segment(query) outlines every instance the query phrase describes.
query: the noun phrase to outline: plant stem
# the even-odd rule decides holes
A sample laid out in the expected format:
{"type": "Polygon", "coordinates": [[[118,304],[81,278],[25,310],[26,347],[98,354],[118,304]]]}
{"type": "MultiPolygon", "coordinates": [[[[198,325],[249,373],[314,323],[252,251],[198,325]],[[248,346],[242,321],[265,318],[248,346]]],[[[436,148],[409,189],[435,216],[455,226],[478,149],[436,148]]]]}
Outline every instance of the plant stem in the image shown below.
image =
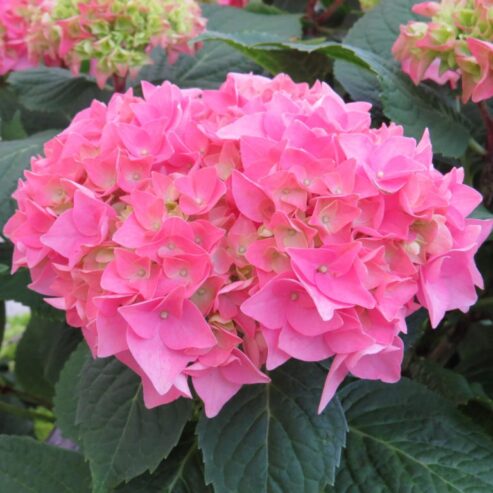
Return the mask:
{"type": "Polygon", "coordinates": [[[487,150],[478,142],[473,138],[471,137],[468,144],[470,149],[480,155],[485,156],[487,155],[487,150]]]}
{"type": "Polygon", "coordinates": [[[4,382],[0,382],[0,395],[14,394],[20,399],[30,404],[42,406],[48,408],[46,409],[51,409],[52,406],[50,402],[40,397],[35,396],[15,388],[4,382]]]}
{"type": "Polygon", "coordinates": [[[55,418],[44,414],[24,408],[19,407],[0,401],[0,412],[4,412],[16,416],[23,417],[35,420],[35,419],[51,423],[55,423],[55,418]]]}
{"type": "Polygon", "coordinates": [[[120,93],[124,93],[126,89],[126,77],[122,77],[114,73],[113,78],[114,88],[115,92],[120,93]]]}
{"type": "Polygon", "coordinates": [[[493,119],[485,101],[483,101],[477,104],[486,129],[487,137],[487,144],[484,165],[482,169],[480,181],[480,190],[484,197],[484,202],[487,208],[491,208],[493,205],[493,119]]]}
{"type": "Polygon", "coordinates": [[[323,12],[317,16],[316,16],[315,20],[317,24],[320,24],[325,22],[329,20],[332,16],[342,5],[344,1],[345,0],[334,0],[330,6],[323,12]]]}

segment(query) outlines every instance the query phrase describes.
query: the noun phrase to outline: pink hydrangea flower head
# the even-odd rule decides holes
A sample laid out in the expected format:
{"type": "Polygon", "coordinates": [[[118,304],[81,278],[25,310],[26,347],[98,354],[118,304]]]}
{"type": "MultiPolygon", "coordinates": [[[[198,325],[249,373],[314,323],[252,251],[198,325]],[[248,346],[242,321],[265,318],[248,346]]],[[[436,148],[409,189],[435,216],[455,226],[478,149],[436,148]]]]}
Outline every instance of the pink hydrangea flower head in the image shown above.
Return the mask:
{"type": "Polygon", "coordinates": [[[129,92],[115,95],[107,105],[96,102],[78,114],[68,128],[46,144],[43,156],[36,157],[14,194],[18,208],[3,231],[14,244],[14,269],[29,268],[32,278],[31,288],[43,294],[51,305],[66,311],[67,322],[82,331],[95,357],[116,356],[142,379],[146,406],[152,407],[192,396],[190,385],[204,402],[206,416],[213,417],[244,385],[269,383],[268,372],[293,358],[308,363],[333,358],[320,403],[321,412],[347,374],[394,383],[400,376],[406,318],[420,306],[427,308],[434,327],[449,309],[468,310],[483,282],[474,264],[474,255],[491,230],[492,222],[467,218],[482,198],[463,182],[463,171],[455,168],[445,176],[435,169],[428,132],[419,142],[404,136],[402,127],[394,125],[371,128],[370,107],[367,103],[346,103],[325,83],[297,84],[284,74],[272,78],[232,73],[218,90],[182,90],[168,83],[156,87],[144,82],[142,98],[129,92]]]}

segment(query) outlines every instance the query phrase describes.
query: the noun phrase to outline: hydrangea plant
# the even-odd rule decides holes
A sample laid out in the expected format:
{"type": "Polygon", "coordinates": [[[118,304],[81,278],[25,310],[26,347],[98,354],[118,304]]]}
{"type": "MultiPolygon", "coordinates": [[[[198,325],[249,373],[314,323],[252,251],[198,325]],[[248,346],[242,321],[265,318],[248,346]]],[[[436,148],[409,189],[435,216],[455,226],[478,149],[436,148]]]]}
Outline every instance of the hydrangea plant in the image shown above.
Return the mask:
{"type": "Polygon", "coordinates": [[[7,328],[0,358],[0,492],[139,493],[293,493],[493,492],[493,443],[492,327],[493,125],[489,112],[491,72],[487,54],[492,23],[490,2],[389,0],[345,3],[339,0],[208,2],[157,0],[9,0],[0,4],[0,231],[0,335],[7,328]]]}

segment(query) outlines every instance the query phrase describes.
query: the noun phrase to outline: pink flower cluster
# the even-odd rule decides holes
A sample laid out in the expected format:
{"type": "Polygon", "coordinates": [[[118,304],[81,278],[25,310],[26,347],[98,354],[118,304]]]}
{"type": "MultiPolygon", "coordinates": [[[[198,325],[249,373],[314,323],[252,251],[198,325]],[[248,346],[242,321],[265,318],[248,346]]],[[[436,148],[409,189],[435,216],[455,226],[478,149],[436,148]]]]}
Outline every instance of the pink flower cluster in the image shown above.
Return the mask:
{"type": "Polygon", "coordinates": [[[125,78],[136,73],[142,66],[151,62],[150,53],[154,48],[159,47],[167,51],[169,63],[173,63],[180,53],[193,54],[195,48],[188,43],[203,31],[206,20],[202,18],[199,5],[193,0],[2,0],[0,7],[0,76],[12,70],[19,70],[36,66],[42,62],[49,66],[68,67],[75,74],[79,73],[83,64],[87,64],[90,72],[102,88],[109,77],[125,78]]]}
{"type": "Polygon", "coordinates": [[[11,71],[22,70],[36,66],[38,61],[33,60],[29,53],[27,40],[30,34],[31,26],[30,19],[42,14],[47,7],[45,0],[2,0],[0,3],[0,75],[3,75],[11,71]]]}
{"type": "Polygon", "coordinates": [[[489,0],[441,0],[441,2],[429,1],[414,5],[412,9],[414,13],[431,18],[431,22],[411,21],[401,27],[400,34],[392,49],[395,58],[401,62],[402,68],[411,78],[415,84],[427,79],[443,84],[449,83],[453,88],[457,87],[458,81],[462,81],[462,100],[465,104],[471,98],[475,103],[493,97],[493,2],[489,0]]]}
{"type": "Polygon", "coordinates": [[[404,345],[398,334],[407,332],[405,318],[421,305],[428,309],[435,328],[448,309],[468,310],[477,298],[475,288],[483,283],[474,263],[474,255],[491,230],[491,222],[466,218],[482,199],[478,192],[463,184],[463,170],[455,168],[444,176],[433,167],[431,146],[427,133],[419,143],[403,136],[403,128],[393,125],[372,129],[368,103],[346,103],[325,83],[297,84],[284,74],[272,79],[251,75],[230,74],[219,90],[181,90],[168,82],[158,87],[143,82],[143,97],[115,94],[107,107],[98,101],[77,115],[68,128],[45,145],[45,156],[36,157],[14,195],[19,207],[3,231],[15,243],[14,270],[27,265],[32,275],[32,289],[47,296],[49,304],[66,311],[68,323],[81,329],[95,357],[115,356],[141,376],[148,408],[191,395],[189,380],[204,403],[206,414],[211,417],[244,385],[270,381],[261,370],[264,364],[270,371],[292,358],[310,362],[333,358],[319,407],[323,410],[346,375],[392,382],[399,380],[404,345]]]}

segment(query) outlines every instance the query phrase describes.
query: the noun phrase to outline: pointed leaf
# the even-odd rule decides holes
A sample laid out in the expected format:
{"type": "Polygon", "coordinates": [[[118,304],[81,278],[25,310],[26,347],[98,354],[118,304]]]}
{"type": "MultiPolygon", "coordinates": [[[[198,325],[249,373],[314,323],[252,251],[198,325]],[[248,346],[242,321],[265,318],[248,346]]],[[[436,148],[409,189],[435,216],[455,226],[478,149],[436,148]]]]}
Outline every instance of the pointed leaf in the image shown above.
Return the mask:
{"type": "Polygon", "coordinates": [[[77,387],[78,401],[76,418],[80,431],[80,439],[85,456],[89,460],[93,481],[93,493],[102,493],[124,481],[128,481],[148,470],[153,472],[163,459],[167,457],[180,438],[183,429],[191,414],[192,402],[183,399],[149,410],[144,405],[139,377],[114,358],[94,360],[89,359],[82,369],[77,387]]]}
{"type": "Polygon", "coordinates": [[[326,493],[343,493],[357,491],[361,493],[392,493],[404,491],[408,493],[473,493],[493,491],[493,441],[469,420],[458,412],[452,404],[417,383],[405,379],[391,386],[377,382],[359,381],[345,387],[340,394],[349,424],[348,444],[343,454],[343,463],[338,471],[335,487],[326,488],[326,493]]]}
{"type": "Polygon", "coordinates": [[[345,419],[338,400],[334,399],[322,415],[317,415],[318,402],[326,373],[319,366],[292,362],[281,367],[271,375],[271,384],[245,387],[230,401],[216,418],[209,419],[202,415],[198,427],[199,445],[204,455],[207,482],[213,484],[215,493],[273,493],[293,491],[299,493],[319,493],[324,486],[333,481],[335,470],[339,462],[341,450],[345,443],[346,427],[345,419]]]}

